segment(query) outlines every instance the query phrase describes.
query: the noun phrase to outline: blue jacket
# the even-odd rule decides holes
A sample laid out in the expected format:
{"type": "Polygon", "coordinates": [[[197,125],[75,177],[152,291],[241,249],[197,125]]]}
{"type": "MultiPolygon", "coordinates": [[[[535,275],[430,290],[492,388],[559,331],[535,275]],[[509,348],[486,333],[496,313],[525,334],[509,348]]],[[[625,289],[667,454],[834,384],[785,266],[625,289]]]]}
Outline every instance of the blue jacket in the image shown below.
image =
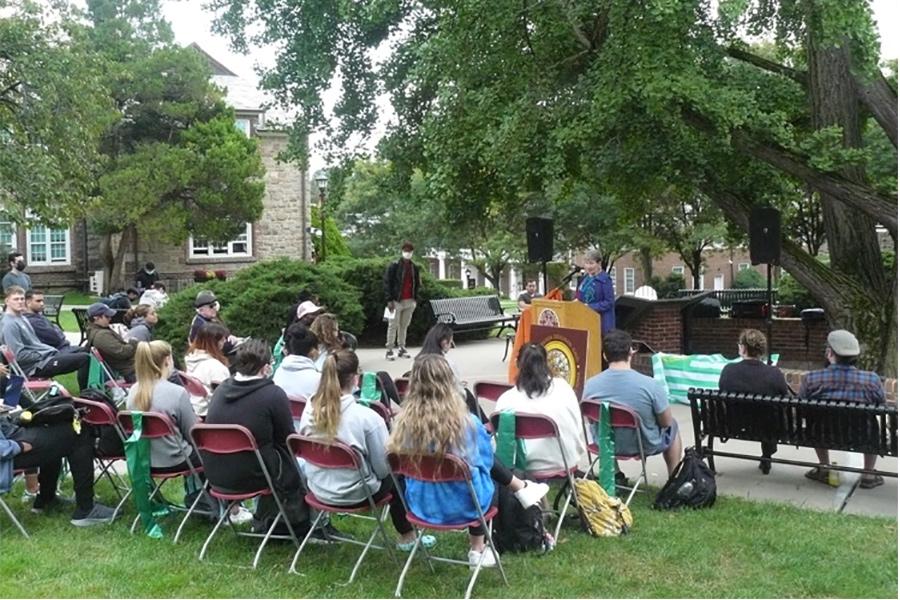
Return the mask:
{"type": "Polygon", "coordinates": [[[615,328],[615,295],[611,279],[605,271],[601,271],[597,275],[585,277],[580,283],[577,293],[577,299],[581,301],[600,314],[601,318],[601,333],[605,334],[615,328]]]}
{"type": "Polygon", "coordinates": [[[20,453],[22,449],[20,444],[15,441],[7,439],[4,428],[9,422],[0,423],[0,493],[7,493],[11,487],[14,457],[20,453]]]}
{"type": "MultiPolygon", "coordinates": [[[[440,523],[462,523],[477,519],[478,515],[465,482],[435,483],[407,478],[405,495],[410,511],[422,519],[440,523]]],[[[475,438],[464,448],[453,452],[465,461],[469,467],[475,492],[483,511],[487,511],[490,507],[494,492],[494,484],[490,474],[494,461],[494,455],[489,436],[481,423],[474,415],[470,415],[471,423],[467,436],[473,433],[475,438]]]]}
{"type": "Polygon", "coordinates": [[[36,335],[41,342],[60,350],[70,346],[70,345],[63,331],[57,326],[51,322],[41,313],[24,312],[23,316],[32,326],[36,335]]]}

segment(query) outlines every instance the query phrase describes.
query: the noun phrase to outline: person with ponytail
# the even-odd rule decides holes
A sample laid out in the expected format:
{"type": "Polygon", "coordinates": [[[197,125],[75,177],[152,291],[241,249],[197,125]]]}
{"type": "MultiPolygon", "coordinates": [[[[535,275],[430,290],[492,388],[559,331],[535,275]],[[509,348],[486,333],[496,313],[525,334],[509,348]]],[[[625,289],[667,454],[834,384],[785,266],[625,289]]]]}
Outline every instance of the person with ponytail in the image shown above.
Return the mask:
{"type": "MultiPolygon", "coordinates": [[[[536,505],[549,491],[548,485],[521,480],[495,459],[490,437],[480,419],[469,411],[457,392],[453,371],[443,356],[436,354],[420,354],[414,361],[410,379],[410,388],[403,405],[403,409],[394,422],[387,446],[388,451],[417,458],[453,454],[466,462],[470,470],[473,486],[482,511],[486,512],[495,501],[495,481],[508,488],[524,508],[536,505]]],[[[478,516],[466,483],[460,482],[437,483],[407,478],[405,484],[405,497],[411,512],[428,521],[445,523],[474,521],[478,516]]],[[[485,547],[483,530],[480,526],[469,528],[470,549],[468,556],[470,566],[495,567],[495,556],[485,547]]]]}
{"type": "Polygon", "coordinates": [[[148,342],[152,340],[153,336],[153,328],[158,322],[158,317],[155,307],[147,304],[141,304],[128,310],[123,317],[123,323],[130,328],[125,337],[126,340],[135,340],[148,342]]]}
{"type": "MultiPolygon", "coordinates": [[[[328,356],[325,361],[318,392],[313,396],[311,404],[301,417],[299,428],[300,434],[340,442],[352,447],[363,456],[365,482],[361,481],[357,469],[322,469],[306,462],[303,467],[309,489],[323,502],[341,506],[354,506],[367,503],[367,492],[372,493],[376,502],[394,490],[386,455],[388,430],[382,417],[371,409],[358,403],[353,393],[359,382],[359,361],[355,353],[349,350],[341,350],[328,356]]],[[[391,521],[400,538],[397,549],[410,552],[415,542],[415,532],[406,518],[403,503],[398,494],[394,494],[390,506],[391,521]]],[[[434,547],[436,539],[428,534],[422,541],[426,548],[434,547]]]]}

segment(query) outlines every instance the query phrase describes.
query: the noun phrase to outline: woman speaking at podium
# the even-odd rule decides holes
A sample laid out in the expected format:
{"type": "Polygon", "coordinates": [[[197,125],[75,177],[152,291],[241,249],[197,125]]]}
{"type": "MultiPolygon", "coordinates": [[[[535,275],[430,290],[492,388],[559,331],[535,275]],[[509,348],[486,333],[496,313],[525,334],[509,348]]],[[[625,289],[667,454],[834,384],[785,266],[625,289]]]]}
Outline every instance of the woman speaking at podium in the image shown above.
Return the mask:
{"type": "Polygon", "coordinates": [[[584,264],[584,269],[587,274],[580,282],[577,292],[577,299],[601,315],[601,334],[605,335],[608,331],[615,328],[615,296],[612,281],[602,264],[602,254],[596,250],[587,252],[584,264]]]}

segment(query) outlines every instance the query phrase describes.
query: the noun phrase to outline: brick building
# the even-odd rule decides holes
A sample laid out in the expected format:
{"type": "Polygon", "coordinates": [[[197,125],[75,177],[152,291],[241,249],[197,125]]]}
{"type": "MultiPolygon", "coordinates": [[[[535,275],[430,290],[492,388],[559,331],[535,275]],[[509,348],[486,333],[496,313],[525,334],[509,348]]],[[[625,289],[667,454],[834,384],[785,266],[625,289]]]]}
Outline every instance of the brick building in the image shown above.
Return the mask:
{"type": "MultiPolygon", "coordinates": [[[[277,161],[276,156],[287,147],[287,133],[267,126],[261,95],[252,82],[241,78],[196,45],[191,45],[209,61],[215,83],[226,90],[226,101],[235,109],[235,126],[247,135],[257,140],[265,171],[265,189],[263,214],[259,221],[246,224],[245,231],[233,240],[218,244],[192,238],[179,245],[167,244],[142,236],[126,251],[124,270],[127,281],[147,260],[155,263],[163,281],[176,290],[192,282],[194,270],[223,270],[228,274],[261,260],[284,257],[308,260],[312,254],[309,234],[310,216],[306,173],[295,165],[277,161]]],[[[0,215],[0,248],[16,248],[24,254],[35,286],[47,289],[86,289],[93,273],[103,268],[100,256],[100,238],[91,233],[83,220],[61,229],[52,229],[39,224],[17,227],[0,215]]]]}

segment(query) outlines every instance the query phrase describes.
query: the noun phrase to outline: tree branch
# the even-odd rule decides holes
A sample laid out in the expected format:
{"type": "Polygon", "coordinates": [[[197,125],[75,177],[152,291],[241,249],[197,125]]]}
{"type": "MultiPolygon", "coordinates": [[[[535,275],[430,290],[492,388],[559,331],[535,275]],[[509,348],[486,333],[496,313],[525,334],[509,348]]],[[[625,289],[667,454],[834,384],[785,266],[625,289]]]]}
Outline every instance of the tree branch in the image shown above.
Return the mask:
{"type": "Polygon", "coordinates": [[[746,51],[735,46],[730,46],[725,49],[727,55],[731,57],[756,66],[764,70],[784,76],[798,83],[806,89],[808,85],[808,78],[806,72],[791,68],[746,51]]]}
{"type": "Polygon", "coordinates": [[[884,131],[894,147],[898,148],[898,121],[897,104],[898,100],[897,93],[883,75],[879,71],[870,82],[862,81],[857,77],[853,78],[858,100],[869,112],[884,131]]]}
{"type": "Polygon", "coordinates": [[[572,16],[569,11],[565,0],[557,0],[565,16],[568,21],[575,36],[578,41],[583,47],[589,51],[593,50],[593,46],[590,40],[581,28],[581,26],[572,16]]]}

